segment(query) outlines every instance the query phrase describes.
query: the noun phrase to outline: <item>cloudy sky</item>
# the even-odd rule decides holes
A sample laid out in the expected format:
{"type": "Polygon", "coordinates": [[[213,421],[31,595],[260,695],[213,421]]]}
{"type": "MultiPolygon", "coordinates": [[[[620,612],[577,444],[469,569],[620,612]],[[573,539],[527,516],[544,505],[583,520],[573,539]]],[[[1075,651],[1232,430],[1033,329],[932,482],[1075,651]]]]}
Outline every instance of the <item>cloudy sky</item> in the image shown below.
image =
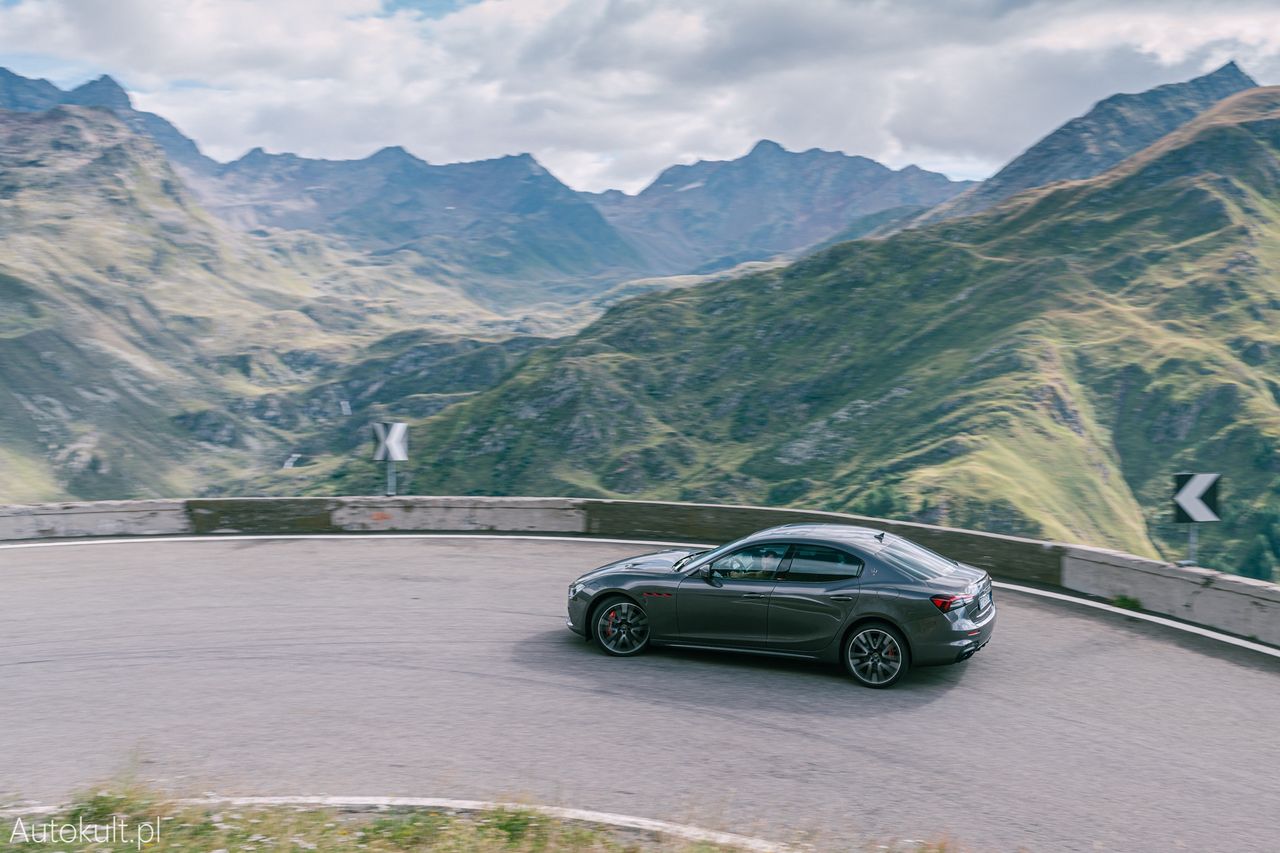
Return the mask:
{"type": "Polygon", "coordinates": [[[1233,58],[1262,84],[1280,83],[1280,7],[1278,3],[1090,0],[547,0],[0,0],[0,65],[68,87],[108,72],[130,91],[137,106],[165,115],[217,159],[232,160],[254,146],[318,157],[355,158],[396,143],[437,164],[528,151],[574,188],[638,190],[667,164],[740,156],[762,137],[796,150],[818,147],[869,156],[896,167],[914,163],[959,178],[982,178],[1071,116],[1110,94],[1191,78],[1233,58]]]}

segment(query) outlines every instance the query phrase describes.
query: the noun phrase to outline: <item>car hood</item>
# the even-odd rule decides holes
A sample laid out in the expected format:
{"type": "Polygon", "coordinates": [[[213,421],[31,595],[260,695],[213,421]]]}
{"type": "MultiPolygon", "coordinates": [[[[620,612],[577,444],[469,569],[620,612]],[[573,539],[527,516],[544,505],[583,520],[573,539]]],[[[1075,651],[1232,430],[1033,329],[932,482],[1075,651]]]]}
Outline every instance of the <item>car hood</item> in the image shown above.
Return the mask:
{"type": "Polygon", "coordinates": [[[587,582],[606,575],[622,573],[637,574],[670,574],[673,565],[680,559],[701,549],[672,549],[625,558],[590,571],[579,577],[576,582],[587,582]]]}

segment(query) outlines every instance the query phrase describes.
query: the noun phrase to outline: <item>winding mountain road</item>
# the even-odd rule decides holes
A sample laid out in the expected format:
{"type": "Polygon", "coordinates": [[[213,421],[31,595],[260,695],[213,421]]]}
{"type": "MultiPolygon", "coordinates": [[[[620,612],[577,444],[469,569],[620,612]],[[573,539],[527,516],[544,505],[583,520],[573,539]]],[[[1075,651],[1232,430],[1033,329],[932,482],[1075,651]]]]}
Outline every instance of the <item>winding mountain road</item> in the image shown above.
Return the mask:
{"type": "Polygon", "coordinates": [[[1280,660],[1132,619],[1014,593],[999,593],[1000,619],[993,643],[967,664],[915,672],[889,692],[860,689],[834,667],[742,656],[663,649],[625,661],[606,657],[564,628],[565,587],[581,571],[646,548],[615,543],[489,538],[370,538],[163,541],[0,549],[0,802],[58,802],[93,785],[131,776],[178,795],[372,795],[512,799],[638,815],[831,848],[867,841],[948,837],[974,850],[1273,850],[1280,803],[1280,660]]]}

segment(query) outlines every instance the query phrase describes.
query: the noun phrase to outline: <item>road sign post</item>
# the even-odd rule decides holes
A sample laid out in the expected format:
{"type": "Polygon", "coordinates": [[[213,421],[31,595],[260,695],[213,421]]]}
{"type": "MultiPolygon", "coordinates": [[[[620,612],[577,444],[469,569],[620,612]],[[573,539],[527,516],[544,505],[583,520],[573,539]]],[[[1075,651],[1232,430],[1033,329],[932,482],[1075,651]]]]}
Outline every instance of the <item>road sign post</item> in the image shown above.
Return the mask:
{"type": "Polygon", "coordinates": [[[387,467],[386,496],[396,496],[396,473],[395,462],[408,460],[407,446],[407,422],[374,422],[373,428],[376,445],[373,461],[386,461],[387,467]]]}
{"type": "Polygon", "coordinates": [[[1218,486],[1221,475],[1217,473],[1179,473],[1174,475],[1174,493],[1173,497],[1175,522],[1189,525],[1188,532],[1188,564],[1197,565],[1198,527],[1200,523],[1217,522],[1221,520],[1218,509],[1218,486]]]}

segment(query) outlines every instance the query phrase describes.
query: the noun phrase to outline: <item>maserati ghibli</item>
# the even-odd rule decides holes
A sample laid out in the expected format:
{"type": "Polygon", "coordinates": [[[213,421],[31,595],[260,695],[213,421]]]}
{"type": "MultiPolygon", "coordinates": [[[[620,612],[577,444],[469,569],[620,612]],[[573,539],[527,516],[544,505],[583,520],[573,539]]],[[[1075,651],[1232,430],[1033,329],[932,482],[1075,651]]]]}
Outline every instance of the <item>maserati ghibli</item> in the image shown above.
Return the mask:
{"type": "Polygon", "coordinates": [[[857,684],[884,689],[898,682],[911,667],[956,663],[968,659],[992,638],[996,613],[989,573],[945,557],[898,535],[852,525],[801,523],[769,528],[711,550],[671,549],[620,560],[581,575],[568,588],[568,627],[612,656],[633,656],[656,644],[741,651],[816,659],[842,664],[857,684]]]}

